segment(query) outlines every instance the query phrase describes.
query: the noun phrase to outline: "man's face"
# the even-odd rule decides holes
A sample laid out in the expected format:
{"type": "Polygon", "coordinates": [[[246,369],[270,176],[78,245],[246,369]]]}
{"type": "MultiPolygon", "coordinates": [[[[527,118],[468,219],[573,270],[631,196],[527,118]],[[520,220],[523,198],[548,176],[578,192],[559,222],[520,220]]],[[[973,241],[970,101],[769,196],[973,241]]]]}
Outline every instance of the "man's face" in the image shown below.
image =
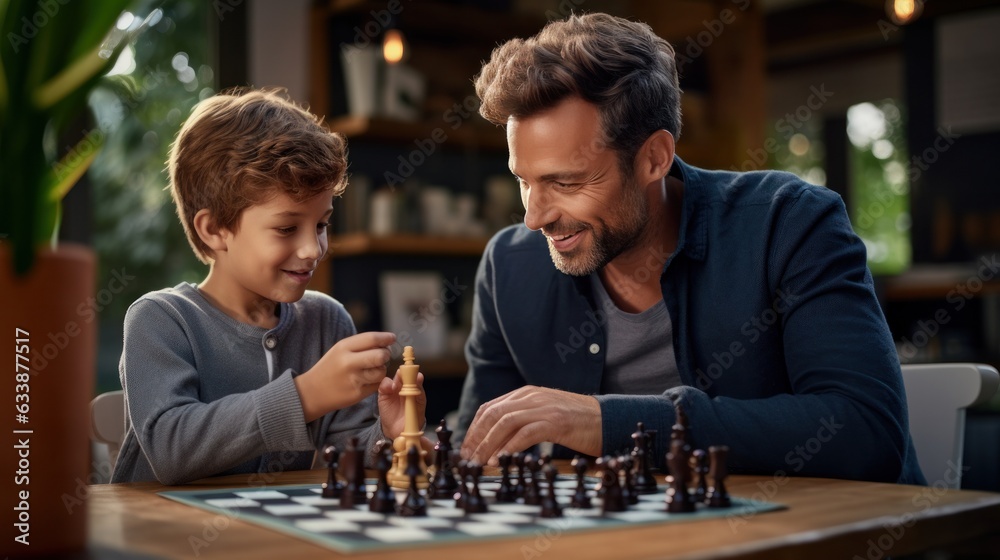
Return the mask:
{"type": "Polygon", "coordinates": [[[521,118],[512,117],[508,122],[507,136],[510,155],[509,167],[519,182],[522,201],[526,212],[524,220],[528,228],[541,231],[546,237],[553,261],[558,270],[574,276],[590,275],[636,244],[649,218],[648,204],[640,186],[621,174],[616,153],[604,137],[597,107],[574,96],[539,114],[521,118]]]}

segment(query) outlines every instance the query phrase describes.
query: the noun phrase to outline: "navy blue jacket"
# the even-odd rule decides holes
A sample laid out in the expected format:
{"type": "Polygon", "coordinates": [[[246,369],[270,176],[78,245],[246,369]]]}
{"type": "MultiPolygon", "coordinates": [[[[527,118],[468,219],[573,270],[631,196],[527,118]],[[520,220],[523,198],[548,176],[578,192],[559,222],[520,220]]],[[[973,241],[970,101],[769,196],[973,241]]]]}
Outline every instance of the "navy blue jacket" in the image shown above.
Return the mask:
{"type": "Polygon", "coordinates": [[[666,451],[675,418],[673,400],[682,404],[689,418],[694,446],[729,445],[731,472],[811,476],[925,484],[910,440],[905,396],[895,346],[875,296],[864,245],[854,233],[841,198],[831,190],[807,184],[792,174],[772,171],[739,173],[698,169],[677,160],[671,173],[685,182],[679,244],[661,271],[662,294],[672,320],[674,349],[682,385],[657,395],[599,395],[605,360],[605,318],[593,299],[588,279],[569,276],[554,268],[543,235],[520,224],[503,229],[490,241],[477,271],[473,323],[466,350],[469,369],[463,390],[456,439],[460,441],[480,404],[527,384],[597,396],[601,408],[604,454],[630,450],[637,420],[658,431],[656,449],[666,451]]]}

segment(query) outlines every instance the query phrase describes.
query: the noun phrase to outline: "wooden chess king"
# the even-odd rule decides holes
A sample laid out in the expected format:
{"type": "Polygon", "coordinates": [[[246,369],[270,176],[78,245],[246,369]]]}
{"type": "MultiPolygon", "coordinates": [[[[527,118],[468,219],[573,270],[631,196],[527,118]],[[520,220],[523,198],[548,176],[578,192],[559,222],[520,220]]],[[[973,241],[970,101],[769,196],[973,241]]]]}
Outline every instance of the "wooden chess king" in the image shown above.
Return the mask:
{"type": "Polygon", "coordinates": [[[417,484],[420,489],[425,489],[430,485],[427,475],[425,457],[427,452],[422,449],[420,439],[423,434],[421,428],[423,421],[418,415],[416,399],[423,393],[417,384],[417,376],[419,372],[419,365],[414,364],[413,346],[406,346],[403,351],[404,364],[400,366],[399,371],[403,385],[399,393],[404,399],[404,430],[393,442],[393,466],[388,476],[390,487],[401,489],[407,489],[410,484],[410,477],[407,473],[409,465],[408,450],[415,446],[419,452],[417,484]]]}

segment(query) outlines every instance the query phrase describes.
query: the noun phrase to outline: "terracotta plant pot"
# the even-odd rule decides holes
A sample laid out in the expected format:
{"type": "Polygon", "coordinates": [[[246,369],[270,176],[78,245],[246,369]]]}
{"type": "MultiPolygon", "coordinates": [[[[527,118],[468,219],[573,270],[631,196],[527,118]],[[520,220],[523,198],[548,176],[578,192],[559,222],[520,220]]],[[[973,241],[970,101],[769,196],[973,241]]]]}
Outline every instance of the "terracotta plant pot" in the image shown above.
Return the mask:
{"type": "Polygon", "coordinates": [[[96,259],[91,249],[66,244],[54,251],[43,251],[26,277],[14,277],[10,248],[0,244],[0,327],[0,334],[6,338],[0,345],[8,374],[0,386],[2,447],[0,510],[0,524],[3,528],[3,549],[17,556],[57,556],[86,548],[87,522],[86,499],[90,465],[89,406],[94,390],[97,318],[88,302],[94,297],[96,259]],[[24,376],[25,366],[30,367],[30,375],[24,376]]]}

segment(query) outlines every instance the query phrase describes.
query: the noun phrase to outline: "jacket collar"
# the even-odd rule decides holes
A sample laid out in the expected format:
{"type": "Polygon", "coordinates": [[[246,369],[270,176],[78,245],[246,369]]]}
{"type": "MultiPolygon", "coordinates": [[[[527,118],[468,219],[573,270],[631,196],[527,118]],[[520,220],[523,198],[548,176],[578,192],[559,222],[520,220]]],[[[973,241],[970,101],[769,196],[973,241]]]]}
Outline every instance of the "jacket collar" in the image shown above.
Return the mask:
{"type": "Polygon", "coordinates": [[[701,186],[701,170],[683,162],[680,157],[676,156],[668,175],[681,180],[684,184],[684,192],[681,223],[675,256],[683,253],[686,257],[699,261],[704,260],[706,255],[708,226],[705,208],[707,194],[701,186]]]}

